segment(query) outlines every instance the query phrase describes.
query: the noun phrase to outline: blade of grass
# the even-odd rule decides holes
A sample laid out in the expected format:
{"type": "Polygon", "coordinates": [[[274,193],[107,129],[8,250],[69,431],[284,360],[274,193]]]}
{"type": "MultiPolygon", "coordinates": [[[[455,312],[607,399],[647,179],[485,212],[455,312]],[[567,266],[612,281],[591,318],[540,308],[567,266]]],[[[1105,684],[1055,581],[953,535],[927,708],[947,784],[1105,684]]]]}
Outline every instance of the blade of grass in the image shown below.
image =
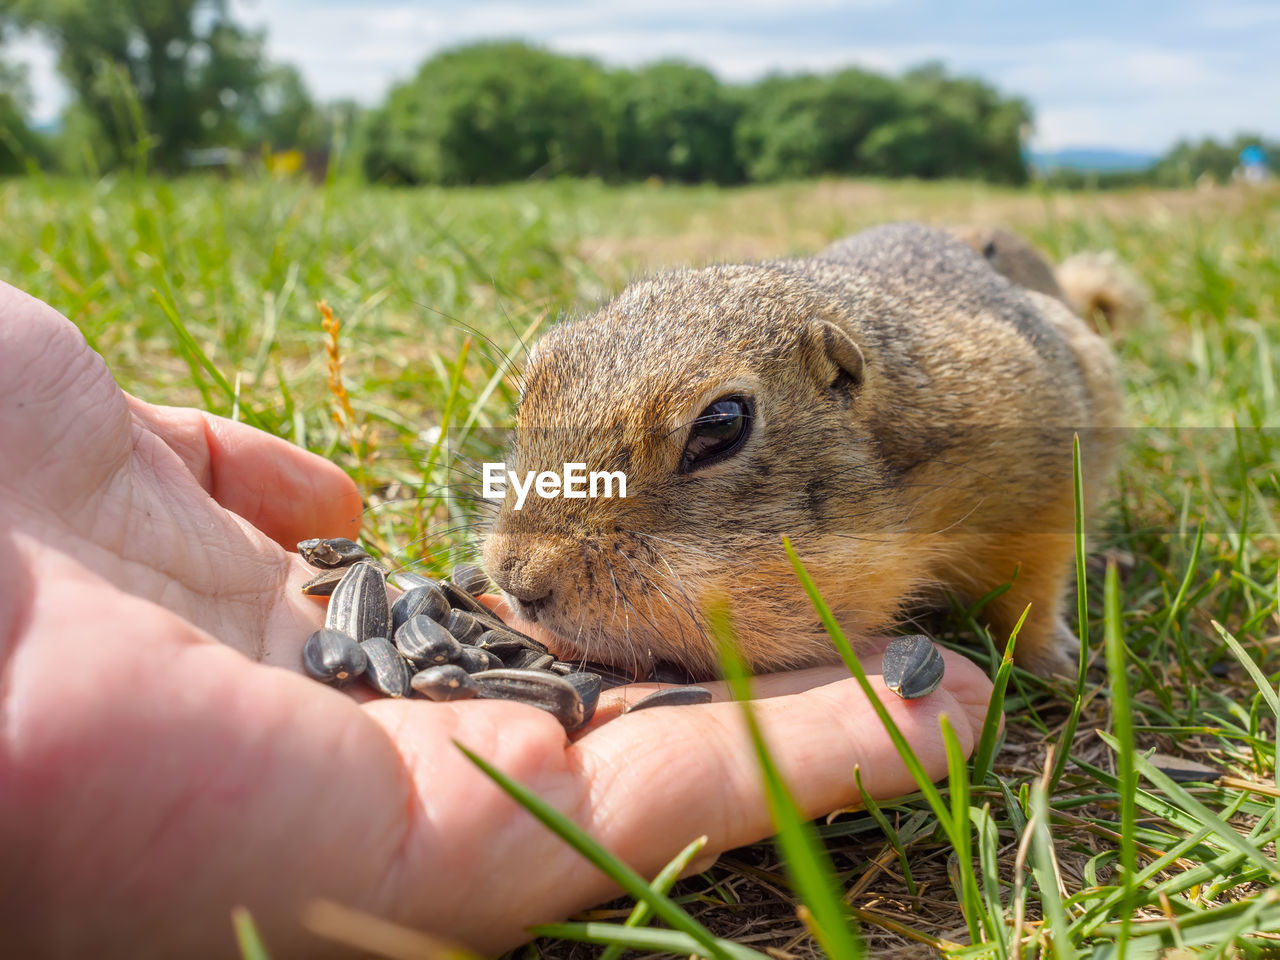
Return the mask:
{"type": "MultiPolygon", "coordinates": [[[[951,806],[951,835],[957,860],[958,893],[971,942],[976,943],[983,939],[982,924],[984,909],[973,864],[969,779],[969,773],[964,755],[948,717],[943,714],[938,718],[948,763],[949,798],[951,806]]],[[[994,936],[994,928],[987,917],[988,933],[994,936]]]]}
{"type": "MultiPolygon", "coordinates": [[[[158,287],[152,290],[155,299],[175,334],[192,370],[193,379],[198,385],[203,382],[197,373],[197,366],[205,371],[224,396],[228,404],[234,406],[237,400],[233,387],[213,363],[187,328],[179,315],[166,278],[163,293],[158,287]]],[[[244,421],[258,428],[271,432],[257,412],[248,407],[241,407],[244,421]]],[[[208,404],[208,397],[202,389],[205,399],[208,404]]]]}
{"type": "Polygon", "coordinates": [[[1013,657],[1017,637],[1030,611],[1030,604],[1024,610],[1008,638],[1003,655],[993,680],[993,691],[988,707],[979,741],[974,753],[972,768],[972,784],[979,785],[985,783],[997,745],[1002,736],[1001,722],[1003,715],[1006,689],[1013,672],[1013,657]]]}
{"type": "Polygon", "coordinates": [[[1070,938],[1070,930],[1058,885],[1057,873],[1054,863],[1053,845],[1049,828],[1049,807],[1045,782],[1038,780],[1031,785],[1030,801],[1032,814],[1028,827],[1032,830],[1032,869],[1038,888],[1053,955],[1059,960],[1073,960],[1078,954],[1070,938]]]}
{"type": "Polygon", "coordinates": [[[1117,761],[1117,777],[1120,787],[1120,859],[1123,891],[1119,904],[1121,915],[1121,933],[1117,941],[1118,960],[1125,958],[1128,935],[1127,925],[1132,915],[1136,853],[1134,838],[1136,823],[1135,793],[1138,787],[1134,763],[1135,752],[1125,649],[1120,622],[1119,584],[1116,564],[1112,561],[1107,564],[1104,589],[1104,640],[1111,695],[1111,723],[1118,746],[1117,761]]]}
{"type": "Polygon", "coordinates": [[[1087,586],[1083,503],[1084,499],[1079,435],[1075,434],[1073,440],[1073,481],[1075,525],[1074,529],[1075,545],[1079,657],[1075,695],[1055,751],[1055,762],[1048,784],[1048,793],[1053,794],[1064,771],[1069,758],[1083,703],[1089,646],[1087,586]]]}
{"type": "Polygon", "coordinates": [[[666,896],[657,892],[637,873],[609,852],[568,818],[526,787],[502,773],[486,761],[455,741],[455,745],[466,757],[533,816],[559,836],[636,900],[648,903],[658,917],[687,936],[703,949],[692,951],[704,956],[724,958],[727,954],[713,935],[666,896]]]}
{"type": "Polygon", "coordinates": [[[808,910],[812,932],[827,956],[840,960],[862,958],[863,951],[839,893],[831,862],[809,819],[801,813],[774,762],[751,704],[752,693],[748,670],[738,651],[727,607],[723,601],[708,605],[707,621],[718,646],[722,671],[736,700],[740,703],[748,732],[760,766],[770,813],[778,833],[776,840],[793,887],[808,910]]]}
{"type": "MultiPolygon", "coordinates": [[[[621,924],[589,922],[546,924],[530,928],[530,932],[536,936],[599,944],[614,944],[639,950],[679,956],[707,956],[705,945],[687,934],[675,931],[643,927],[630,928],[621,924]]],[[[736,960],[773,960],[767,955],[727,940],[714,939],[717,954],[736,960]]]]}
{"type": "Polygon", "coordinates": [[[1003,960],[1008,957],[1008,946],[1002,933],[1007,933],[1004,908],[1001,900],[998,843],[998,829],[991,815],[991,805],[987,803],[980,809],[971,809],[971,818],[978,832],[979,865],[982,879],[982,892],[988,920],[988,939],[994,947],[997,957],[1003,960]]]}
{"type": "Polygon", "coordinates": [[[326,900],[313,900],[303,908],[301,920],[303,926],[314,934],[359,952],[361,956],[385,957],[389,960],[481,960],[480,956],[461,946],[424,931],[400,925],[375,915],[326,900]]]}
{"type": "MultiPolygon", "coordinates": [[[[692,860],[706,845],[708,838],[704,835],[691,842],[659,872],[650,886],[655,892],[665,895],[692,860]]],[[[623,923],[624,927],[640,927],[647,923],[652,911],[648,904],[642,901],[637,903],[630,914],[623,923]]],[[[624,947],[615,943],[607,948],[600,956],[599,960],[614,960],[622,954],[624,947]]]]}
{"type": "Polygon", "coordinates": [[[1205,523],[1203,515],[1197,526],[1197,530],[1188,562],[1186,571],[1175,596],[1170,604],[1165,618],[1156,637],[1155,644],[1159,644],[1168,634],[1178,614],[1181,610],[1188,591],[1197,571],[1199,559],[1202,550],[1205,530],[1205,523]]]}
{"type": "Polygon", "coordinates": [[[845,664],[857,681],[923,795],[950,837],[951,818],[949,809],[912,749],[872,687],[857,656],[794,550],[789,538],[783,537],[783,543],[792,567],[820,617],[828,634],[845,664]]]}
{"type": "Polygon", "coordinates": [[[859,791],[863,807],[875,821],[897,854],[900,868],[910,896],[917,897],[917,886],[910,868],[909,859],[898,831],[894,829],[876,801],[863,787],[860,768],[855,765],[854,772],[855,783],[859,791]]]}
{"type": "Polygon", "coordinates": [[[1264,673],[1234,636],[1214,619],[1212,625],[1220,638],[1229,648],[1249,674],[1273,714],[1280,720],[1280,699],[1264,673]]]}
{"type": "Polygon", "coordinates": [[[235,906],[230,913],[235,936],[242,960],[270,960],[269,956],[254,923],[251,915],[245,906],[235,906]]]}
{"type": "MultiPolygon", "coordinates": [[[[1214,836],[1226,847],[1233,848],[1271,875],[1280,876],[1276,863],[1222,819],[1213,813],[1179,784],[1152,764],[1144,756],[1135,753],[1134,759],[1137,770],[1171,800],[1173,804],[1203,824],[1212,828],[1214,836]]],[[[1118,754],[1121,748],[1115,738],[1099,729],[1098,734],[1118,754]]]]}

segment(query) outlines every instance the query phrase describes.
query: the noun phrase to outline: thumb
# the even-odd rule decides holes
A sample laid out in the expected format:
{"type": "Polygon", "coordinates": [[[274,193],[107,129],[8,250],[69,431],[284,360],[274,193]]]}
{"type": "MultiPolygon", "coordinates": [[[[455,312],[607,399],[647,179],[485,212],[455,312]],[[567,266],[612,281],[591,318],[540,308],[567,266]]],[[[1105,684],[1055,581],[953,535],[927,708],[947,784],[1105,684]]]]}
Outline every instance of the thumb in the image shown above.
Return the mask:
{"type": "MultiPolygon", "coordinates": [[[[707,854],[717,853],[770,836],[775,832],[758,764],[739,703],[715,702],[700,705],[637,712],[603,725],[570,748],[580,755],[593,783],[593,833],[642,873],[658,871],[691,837],[708,835],[707,854]]],[[[772,756],[803,815],[816,818],[860,799],[852,771],[860,766],[866,790],[881,800],[915,790],[915,783],[859,684],[845,673],[844,678],[814,688],[754,701],[753,708],[772,756]]],[[[983,670],[962,656],[944,651],[946,674],[941,688],[920,700],[904,701],[889,693],[878,676],[871,677],[883,703],[932,780],[942,777],[948,768],[938,717],[946,714],[966,755],[972,751],[982,728],[992,687],[983,670]]],[[[867,657],[867,673],[880,670],[876,662],[867,657]]]]}

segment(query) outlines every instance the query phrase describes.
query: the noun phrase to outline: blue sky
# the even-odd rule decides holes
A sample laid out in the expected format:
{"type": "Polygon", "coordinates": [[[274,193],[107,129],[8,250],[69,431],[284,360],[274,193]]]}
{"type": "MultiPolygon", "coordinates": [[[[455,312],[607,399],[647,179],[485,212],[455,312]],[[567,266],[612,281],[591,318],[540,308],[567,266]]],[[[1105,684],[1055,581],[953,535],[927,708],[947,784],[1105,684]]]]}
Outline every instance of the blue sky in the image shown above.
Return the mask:
{"type": "MultiPolygon", "coordinates": [[[[974,73],[1031,101],[1038,119],[1032,143],[1039,149],[1085,146],[1160,151],[1182,136],[1227,136],[1246,129],[1280,139],[1280,0],[1208,0],[1129,3],[1103,0],[947,3],[942,0],[678,0],[576,0],[443,2],[384,0],[230,0],[239,20],[266,28],[272,57],[298,65],[314,93],[321,98],[351,97],[372,104],[434,50],[484,37],[523,37],[561,51],[593,55],[606,63],[631,65],[671,55],[704,64],[731,81],[751,80],[769,71],[826,70],[851,63],[892,73],[934,58],[956,71],[974,73]]],[[[30,64],[41,120],[54,116],[64,98],[49,55],[35,40],[23,39],[15,51],[30,64]]]]}

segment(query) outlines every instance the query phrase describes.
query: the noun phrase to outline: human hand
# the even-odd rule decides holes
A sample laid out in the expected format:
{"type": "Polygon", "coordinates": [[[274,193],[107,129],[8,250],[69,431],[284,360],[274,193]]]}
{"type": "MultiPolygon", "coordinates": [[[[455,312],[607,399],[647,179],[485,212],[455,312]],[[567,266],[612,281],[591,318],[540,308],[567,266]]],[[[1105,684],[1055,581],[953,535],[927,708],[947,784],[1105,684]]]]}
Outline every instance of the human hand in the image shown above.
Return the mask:
{"type": "MultiPolygon", "coordinates": [[[[608,881],[486,779],[453,745],[459,741],[557,806],[641,873],[652,875],[695,835],[707,834],[706,856],[768,836],[772,825],[738,706],[726,703],[639,712],[598,726],[571,745],[552,716],[519,703],[372,700],[364,703],[299,674],[300,644],[322,620],[322,608],[296,589],[310,573],[286,548],[302,537],[354,535],[361,515],[357,490],[337,468],[265,433],[190,410],[154,407],[124,395],[72,325],[47,307],[0,283],[0,819],[5,855],[0,871],[0,912],[8,942],[19,955],[223,956],[231,951],[230,907],[248,906],[275,958],[323,950],[298,922],[304,904],[322,896],[492,953],[519,943],[527,925],[562,918],[614,894],[608,881]]],[[[841,669],[827,668],[758,678],[758,714],[784,774],[806,812],[817,816],[855,800],[851,771],[856,763],[876,797],[899,795],[914,786],[856,684],[841,669]]],[[[936,718],[946,711],[968,751],[982,723],[991,686],[972,663],[948,653],[943,687],[922,701],[884,700],[932,776],[946,771],[936,718]]],[[[636,684],[611,696],[637,699],[651,687],[636,684]]]]}

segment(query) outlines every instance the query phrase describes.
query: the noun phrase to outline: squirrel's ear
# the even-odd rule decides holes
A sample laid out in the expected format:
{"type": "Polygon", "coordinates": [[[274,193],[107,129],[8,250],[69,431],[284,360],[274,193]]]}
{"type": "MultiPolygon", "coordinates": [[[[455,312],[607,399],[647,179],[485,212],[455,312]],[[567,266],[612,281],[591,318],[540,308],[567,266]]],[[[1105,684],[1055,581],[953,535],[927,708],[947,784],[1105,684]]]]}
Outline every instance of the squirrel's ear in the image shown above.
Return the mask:
{"type": "Polygon", "coordinates": [[[861,387],[864,379],[865,362],[862,350],[847,333],[829,321],[816,319],[810,325],[806,354],[810,368],[832,391],[850,399],[861,387]]]}

